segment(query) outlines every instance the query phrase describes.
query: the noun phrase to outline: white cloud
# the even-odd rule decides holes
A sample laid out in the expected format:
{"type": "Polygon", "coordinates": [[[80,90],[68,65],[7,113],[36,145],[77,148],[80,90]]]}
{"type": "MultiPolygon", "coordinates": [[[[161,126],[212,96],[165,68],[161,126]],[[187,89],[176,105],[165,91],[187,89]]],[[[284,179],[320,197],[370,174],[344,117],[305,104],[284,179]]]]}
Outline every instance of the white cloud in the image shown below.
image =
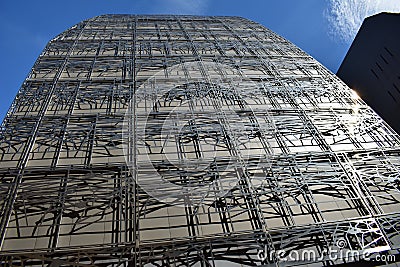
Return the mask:
{"type": "Polygon", "coordinates": [[[329,23],[330,35],[335,39],[346,42],[352,42],[364,19],[369,16],[382,12],[400,12],[400,0],[329,0],[328,8],[325,11],[325,16],[329,23]]]}
{"type": "Polygon", "coordinates": [[[194,15],[200,15],[205,14],[209,5],[209,0],[160,0],[155,3],[156,4],[154,8],[157,13],[171,14],[194,15]]]}

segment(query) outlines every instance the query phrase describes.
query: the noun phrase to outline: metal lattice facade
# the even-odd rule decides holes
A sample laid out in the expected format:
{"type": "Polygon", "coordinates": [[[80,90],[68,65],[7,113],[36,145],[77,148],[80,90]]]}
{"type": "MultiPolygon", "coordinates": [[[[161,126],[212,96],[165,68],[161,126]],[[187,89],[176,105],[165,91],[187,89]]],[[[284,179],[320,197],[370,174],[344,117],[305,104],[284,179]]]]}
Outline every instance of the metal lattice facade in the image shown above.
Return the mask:
{"type": "Polygon", "coordinates": [[[291,43],[256,23],[236,17],[157,16],[105,15],[84,21],[51,40],[36,62],[17,95],[2,125],[0,139],[1,217],[1,260],[7,265],[69,266],[251,266],[269,263],[298,265],[315,262],[322,266],[358,260],[343,255],[335,259],[329,258],[326,252],[333,248],[384,254],[397,254],[400,243],[400,190],[400,138],[381,119],[332,73],[291,43]],[[309,261],[285,261],[269,256],[275,251],[293,252],[314,251],[315,257],[309,261]]]}

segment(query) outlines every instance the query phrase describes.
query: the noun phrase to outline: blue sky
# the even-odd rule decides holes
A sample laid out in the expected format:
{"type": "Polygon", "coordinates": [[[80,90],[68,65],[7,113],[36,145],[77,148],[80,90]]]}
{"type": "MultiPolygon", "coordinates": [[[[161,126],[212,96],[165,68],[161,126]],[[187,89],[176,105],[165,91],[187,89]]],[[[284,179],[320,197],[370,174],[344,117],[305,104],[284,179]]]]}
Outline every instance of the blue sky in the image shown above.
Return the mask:
{"type": "Polygon", "coordinates": [[[35,61],[50,39],[75,24],[83,20],[97,15],[118,13],[127,14],[182,14],[205,15],[230,15],[241,16],[260,23],[291,41],[319,61],[334,73],[339,67],[364,17],[382,11],[400,11],[400,0],[228,0],[75,0],[61,1],[40,0],[30,1],[15,0],[0,2],[0,52],[1,56],[0,73],[0,120],[4,117],[19,88],[35,61]]]}

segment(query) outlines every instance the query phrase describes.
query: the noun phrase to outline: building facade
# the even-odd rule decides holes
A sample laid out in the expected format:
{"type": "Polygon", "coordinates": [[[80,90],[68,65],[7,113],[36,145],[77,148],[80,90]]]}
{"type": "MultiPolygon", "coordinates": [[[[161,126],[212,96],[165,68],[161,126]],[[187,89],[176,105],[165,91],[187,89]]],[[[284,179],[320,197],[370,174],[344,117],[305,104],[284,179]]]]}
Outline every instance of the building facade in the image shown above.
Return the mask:
{"type": "Polygon", "coordinates": [[[338,70],[337,75],[340,78],[351,88],[357,91],[361,98],[370,106],[398,133],[400,133],[400,50],[400,36],[396,33],[400,24],[400,14],[392,13],[381,13],[365,19],[347,54],[338,70]]]}
{"type": "MultiPolygon", "coordinates": [[[[81,22],[51,40],[37,60],[18,93],[2,125],[0,138],[1,216],[1,259],[4,264],[43,266],[253,266],[271,263],[279,265],[329,265],[360,260],[352,255],[368,251],[368,256],[398,255],[400,206],[399,178],[400,170],[400,140],[398,135],[342,82],[314,59],[286,40],[259,24],[236,17],[103,15],[81,22]]],[[[381,264],[396,260],[389,258],[381,264]]]]}

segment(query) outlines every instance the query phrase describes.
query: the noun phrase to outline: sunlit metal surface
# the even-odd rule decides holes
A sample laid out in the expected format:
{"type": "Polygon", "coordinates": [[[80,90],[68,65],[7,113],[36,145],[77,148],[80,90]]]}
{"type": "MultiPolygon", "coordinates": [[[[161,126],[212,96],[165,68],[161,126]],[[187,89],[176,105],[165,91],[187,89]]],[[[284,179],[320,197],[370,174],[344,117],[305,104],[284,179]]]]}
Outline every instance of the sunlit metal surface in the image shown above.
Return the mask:
{"type": "Polygon", "coordinates": [[[17,95],[2,125],[0,139],[1,217],[1,260],[8,265],[58,266],[251,266],[270,263],[279,265],[336,264],[358,260],[341,254],[335,258],[329,257],[329,251],[339,247],[343,251],[398,254],[400,236],[398,223],[400,216],[400,140],[393,130],[332,73],[291,43],[259,24],[236,17],[158,16],[106,15],[83,21],[51,40],[36,62],[17,95]],[[315,258],[306,260],[286,260],[273,256],[275,251],[315,253],[315,258]]]}

